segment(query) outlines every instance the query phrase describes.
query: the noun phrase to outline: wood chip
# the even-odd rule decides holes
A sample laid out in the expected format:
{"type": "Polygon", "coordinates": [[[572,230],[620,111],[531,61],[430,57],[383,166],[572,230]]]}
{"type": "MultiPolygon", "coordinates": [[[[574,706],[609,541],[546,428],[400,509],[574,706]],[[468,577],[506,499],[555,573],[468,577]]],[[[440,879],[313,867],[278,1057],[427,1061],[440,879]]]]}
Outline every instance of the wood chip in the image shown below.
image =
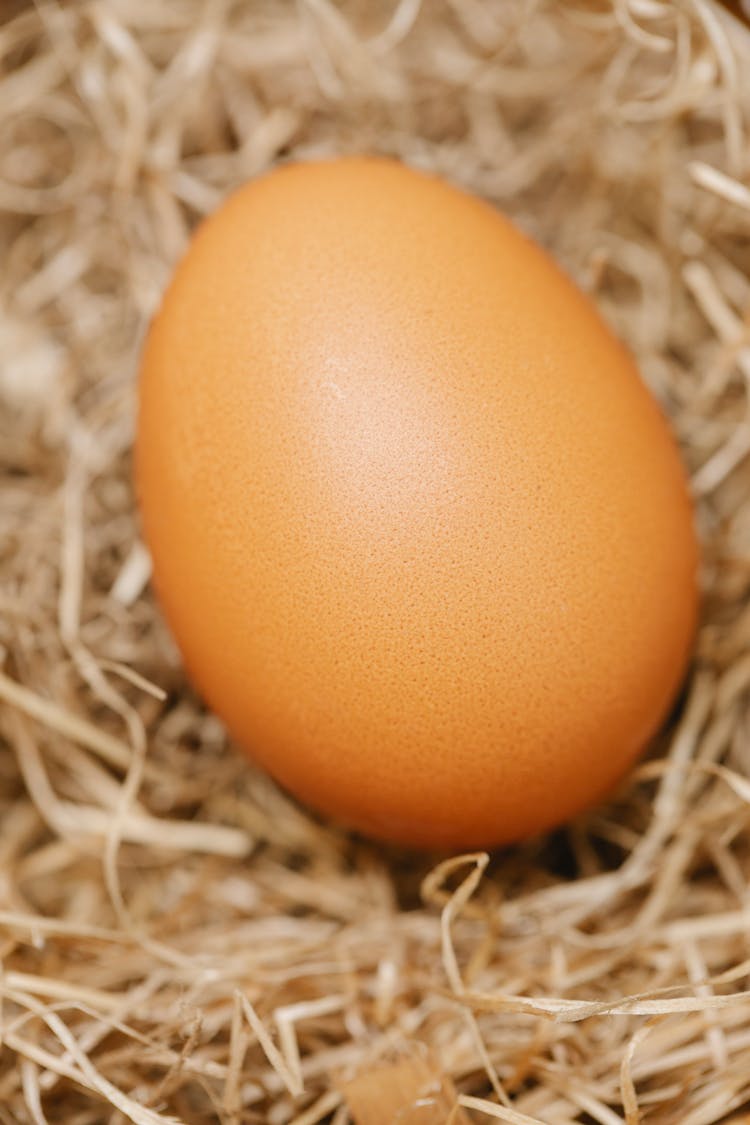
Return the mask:
{"type": "Polygon", "coordinates": [[[458,1096],[453,1083],[440,1069],[434,1058],[422,1053],[391,1062],[381,1063],[361,1072],[341,1087],[342,1094],[356,1125],[436,1125],[471,1125],[468,1117],[457,1104],[458,1096]]]}

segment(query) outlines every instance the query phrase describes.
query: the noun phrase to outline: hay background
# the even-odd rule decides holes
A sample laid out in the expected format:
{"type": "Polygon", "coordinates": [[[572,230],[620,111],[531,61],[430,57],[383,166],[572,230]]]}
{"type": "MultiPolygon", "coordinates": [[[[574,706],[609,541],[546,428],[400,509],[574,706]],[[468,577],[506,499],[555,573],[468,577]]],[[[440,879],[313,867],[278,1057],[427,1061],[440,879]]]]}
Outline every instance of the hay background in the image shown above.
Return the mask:
{"type": "Polygon", "coordinates": [[[406,0],[384,3],[268,0],[42,0],[0,11],[0,646],[0,997],[0,1123],[219,1123],[347,1121],[336,1084],[361,1064],[426,1043],[474,1106],[472,1119],[568,1123],[709,1125],[750,1104],[750,609],[750,418],[750,35],[705,0],[554,3],[550,0],[406,0]],[[391,853],[316,822],[245,765],[189,691],[147,588],[147,561],[138,541],[130,474],[136,360],[144,329],[191,227],[234,186],[278,159],[363,150],[391,153],[440,172],[494,200],[555,253],[597,301],[630,346],[675,424],[693,478],[705,551],[705,607],[694,669],[674,726],[614,801],[546,840],[436,868],[437,858],[391,853]]]}

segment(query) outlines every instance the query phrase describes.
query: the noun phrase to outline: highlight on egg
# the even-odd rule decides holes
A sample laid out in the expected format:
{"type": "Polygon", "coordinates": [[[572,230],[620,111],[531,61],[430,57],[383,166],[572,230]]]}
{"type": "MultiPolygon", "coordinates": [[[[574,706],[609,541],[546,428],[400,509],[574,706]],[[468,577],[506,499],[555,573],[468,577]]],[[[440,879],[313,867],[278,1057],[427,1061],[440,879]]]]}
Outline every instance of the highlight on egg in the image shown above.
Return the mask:
{"type": "Polygon", "coordinates": [[[253,760],[308,805],[370,835],[407,844],[455,848],[504,844],[556,826],[611,792],[664,721],[686,670],[696,621],[698,553],[685,477],[673,436],[631,359],[592,305],[550,258],[490,205],[432,176],[380,158],[348,158],[284,166],[245,185],[200,227],[171,281],[147,339],[141,367],[136,472],[144,535],[152,556],[156,591],[193,683],[253,760]]]}

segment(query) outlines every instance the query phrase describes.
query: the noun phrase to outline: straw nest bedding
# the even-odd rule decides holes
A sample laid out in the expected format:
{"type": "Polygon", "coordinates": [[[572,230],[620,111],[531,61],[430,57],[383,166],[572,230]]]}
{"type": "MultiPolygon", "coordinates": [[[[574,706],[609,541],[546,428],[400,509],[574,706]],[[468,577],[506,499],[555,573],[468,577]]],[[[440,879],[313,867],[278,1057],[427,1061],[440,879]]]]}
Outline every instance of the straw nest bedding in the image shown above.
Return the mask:
{"type": "Polygon", "coordinates": [[[380,3],[266,0],[41,0],[0,10],[0,646],[0,887],[0,1123],[219,1123],[348,1121],[340,1083],[359,1068],[426,1045],[466,1102],[470,1120],[697,1125],[726,1121],[750,1105],[750,609],[750,325],[750,34],[707,0],[554,3],[550,0],[406,0],[380,3]],[[551,249],[589,292],[634,351],[650,384],[673,420],[692,476],[705,557],[703,621],[690,681],[669,730],[614,799],[553,837],[495,854],[442,860],[375,847],[309,817],[245,764],[189,690],[148,588],[148,561],[139,543],[130,474],[137,355],[145,326],[192,226],[234,186],[280,159],[365,150],[393,154],[442,173],[493,200],[551,249]]]}

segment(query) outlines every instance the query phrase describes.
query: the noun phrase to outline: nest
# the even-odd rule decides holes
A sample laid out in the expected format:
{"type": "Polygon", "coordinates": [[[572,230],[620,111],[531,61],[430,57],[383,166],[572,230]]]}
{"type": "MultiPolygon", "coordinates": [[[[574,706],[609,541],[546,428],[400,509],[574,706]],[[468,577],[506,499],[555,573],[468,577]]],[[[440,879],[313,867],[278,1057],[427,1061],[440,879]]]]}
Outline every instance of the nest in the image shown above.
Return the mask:
{"type": "Polygon", "coordinates": [[[428,1057],[461,1105],[459,1121],[712,1125],[750,1107],[750,611],[750,320],[750,32],[709,0],[602,0],[598,4],[488,0],[298,0],[40,0],[34,8],[12,3],[0,28],[0,556],[0,779],[1,1123],[244,1125],[351,1121],[346,1082],[393,1057],[428,1057]],[[613,800],[553,835],[491,856],[428,857],[374,846],[310,816],[249,767],[190,691],[148,588],[148,558],[138,538],[130,466],[138,354],[145,327],[192,227],[234,187],[279,159],[379,151],[440,173],[491,200],[549,248],[592,296],[630,348],[674,424],[692,479],[704,552],[702,628],[685,694],[669,728],[613,800]]]}

